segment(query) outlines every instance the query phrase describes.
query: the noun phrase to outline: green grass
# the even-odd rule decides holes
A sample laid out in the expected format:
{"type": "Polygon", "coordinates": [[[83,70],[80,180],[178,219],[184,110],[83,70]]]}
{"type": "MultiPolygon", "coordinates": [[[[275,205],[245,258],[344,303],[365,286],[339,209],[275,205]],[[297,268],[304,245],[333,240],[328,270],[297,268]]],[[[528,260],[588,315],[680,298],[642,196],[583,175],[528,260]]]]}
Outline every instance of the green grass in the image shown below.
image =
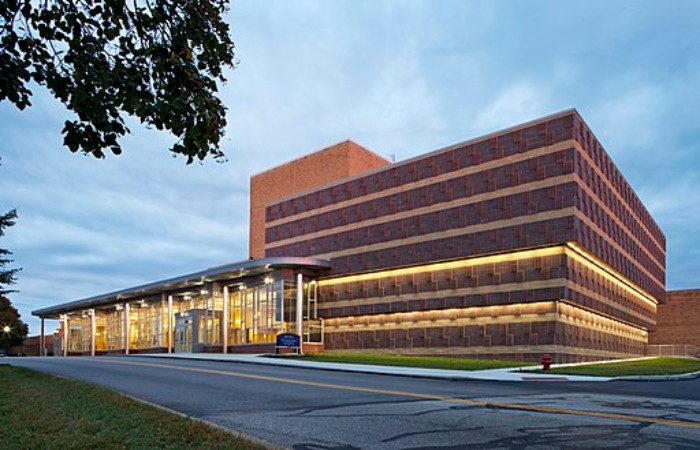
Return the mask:
{"type": "Polygon", "coordinates": [[[4,449],[36,449],[133,448],[145,449],[158,448],[188,449],[193,448],[212,449],[259,449],[263,447],[211,426],[135,401],[116,392],[83,382],[55,377],[19,367],[0,365],[0,447],[4,449]]]}
{"type": "Polygon", "coordinates": [[[325,353],[316,355],[308,355],[298,358],[305,361],[328,362],[359,364],[429,368],[472,371],[533,365],[529,363],[482,359],[466,359],[442,357],[422,356],[407,356],[376,354],[346,353],[330,354],[325,353]]]}
{"type": "MultiPolygon", "coordinates": [[[[551,369],[548,373],[559,374],[582,375],[613,377],[620,376],[647,375],[673,375],[700,371],[700,360],[693,359],[666,357],[659,358],[599,364],[595,364],[556,368],[551,369]]],[[[537,373],[543,373],[540,369],[537,373]]]]}

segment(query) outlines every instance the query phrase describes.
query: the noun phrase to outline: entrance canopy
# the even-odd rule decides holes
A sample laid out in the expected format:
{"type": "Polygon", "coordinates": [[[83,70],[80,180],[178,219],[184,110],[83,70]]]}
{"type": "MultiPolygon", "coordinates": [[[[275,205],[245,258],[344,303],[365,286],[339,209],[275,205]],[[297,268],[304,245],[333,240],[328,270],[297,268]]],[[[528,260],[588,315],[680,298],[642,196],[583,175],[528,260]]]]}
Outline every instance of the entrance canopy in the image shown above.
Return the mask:
{"type": "Polygon", "coordinates": [[[325,260],[301,257],[271,257],[244,261],[223,265],[184,275],[78,300],[32,311],[32,315],[44,318],[53,318],[58,319],[60,315],[83,309],[89,309],[165,292],[196,287],[208,283],[225,280],[230,281],[240,278],[255,276],[286,268],[295,269],[323,270],[330,267],[329,262],[325,260]]]}

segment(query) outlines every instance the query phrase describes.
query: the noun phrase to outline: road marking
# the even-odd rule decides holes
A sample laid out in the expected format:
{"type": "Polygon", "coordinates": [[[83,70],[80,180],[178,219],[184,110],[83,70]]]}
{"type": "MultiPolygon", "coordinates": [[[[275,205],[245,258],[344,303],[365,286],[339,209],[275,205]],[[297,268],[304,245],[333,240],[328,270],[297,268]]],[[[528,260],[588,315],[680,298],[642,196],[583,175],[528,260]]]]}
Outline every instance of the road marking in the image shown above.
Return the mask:
{"type": "Polygon", "coordinates": [[[598,411],[580,410],[575,410],[563,408],[513,403],[499,402],[460,398],[411,392],[359,387],[290,379],[270,376],[184,366],[128,361],[123,361],[103,359],[94,359],[93,361],[109,363],[195,372],[269,381],[281,383],[294,384],[331,389],[388,395],[443,401],[454,403],[478,405],[493,408],[517,410],[583,416],[676,426],[700,429],[700,422],[687,421],[622,414],[598,411]]]}

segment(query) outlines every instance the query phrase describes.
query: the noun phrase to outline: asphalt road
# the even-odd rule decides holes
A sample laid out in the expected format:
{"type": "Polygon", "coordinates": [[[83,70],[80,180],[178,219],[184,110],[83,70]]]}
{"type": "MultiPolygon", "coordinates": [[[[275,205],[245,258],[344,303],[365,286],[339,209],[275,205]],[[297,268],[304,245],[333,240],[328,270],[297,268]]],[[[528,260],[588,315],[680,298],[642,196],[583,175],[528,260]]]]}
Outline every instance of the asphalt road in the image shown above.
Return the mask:
{"type": "Polygon", "coordinates": [[[535,382],[517,383],[448,381],[291,368],[222,362],[170,360],[140,357],[78,357],[74,358],[7,358],[3,362],[96,383],[181,412],[293,449],[472,448],[573,447],[582,448],[700,448],[700,380],[669,382],[617,382],[599,383],[535,382]]]}

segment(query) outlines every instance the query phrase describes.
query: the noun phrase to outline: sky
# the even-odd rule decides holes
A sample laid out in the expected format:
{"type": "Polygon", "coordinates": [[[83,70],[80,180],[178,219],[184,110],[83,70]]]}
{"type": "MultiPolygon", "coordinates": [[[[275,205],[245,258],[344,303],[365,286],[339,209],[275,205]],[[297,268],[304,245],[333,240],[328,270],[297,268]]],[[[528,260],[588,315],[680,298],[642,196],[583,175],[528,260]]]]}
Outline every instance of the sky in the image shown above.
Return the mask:
{"type": "Polygon", "coordinates": [[[575,106],[663,229],[667,238],[667,288],[700,288],[700,4],[696,1],[458,1],[235,1],[228,16],[240,63],[221,90],[229,120],[223,147],[229,163],[221,164],[211,160],[189,166],[166,150],[175,138],[130,122],[133,133],[122,141],[124,154],[100,160],[70,153],[62,144],[61,127],[70,114],[42,88],[34,88],[33,107],[21,112],[6,102],[0,104],[0,211],[18,208],[19,221],[0,241],[0,247],[14,251],[15,266],[23,268],[11,299],[35,334],[40,322],[29,314],[35,309],[247,258],[249,176],[283,162],[349,138],[384,156],[400,160],[575,106]]]}

